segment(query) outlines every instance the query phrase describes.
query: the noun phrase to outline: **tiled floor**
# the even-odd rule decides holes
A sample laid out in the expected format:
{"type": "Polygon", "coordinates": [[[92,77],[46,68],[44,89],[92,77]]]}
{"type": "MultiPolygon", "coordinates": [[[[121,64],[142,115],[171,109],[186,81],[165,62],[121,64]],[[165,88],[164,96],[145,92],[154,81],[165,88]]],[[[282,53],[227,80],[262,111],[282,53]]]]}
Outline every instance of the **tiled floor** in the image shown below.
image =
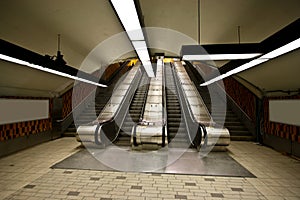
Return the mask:
{"type": "Polygon", "coordinates": [[[102,171],[50,169],[50,166],[76,152],[79,145],[74,138],[62,138],[57,140],[45,143],[4,158],[0,158],[0,199],[99,199],[105,200],[112,199],[296,199],[300,199],[300,161],[283,155],[271,149],[248,142],[232,142],[229,148],[231,156],[239,162],[258,178],[240,178],[205,176],[195,176],[140,173],[131,173],[102,171]]]}

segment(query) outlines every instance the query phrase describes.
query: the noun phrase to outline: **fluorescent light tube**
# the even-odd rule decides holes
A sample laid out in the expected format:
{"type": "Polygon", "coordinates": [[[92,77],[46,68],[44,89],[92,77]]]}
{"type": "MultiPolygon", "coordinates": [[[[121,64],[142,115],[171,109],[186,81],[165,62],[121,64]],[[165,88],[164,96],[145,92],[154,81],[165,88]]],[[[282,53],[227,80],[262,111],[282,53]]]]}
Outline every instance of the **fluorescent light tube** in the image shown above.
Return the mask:
{"type": "Polygon", "coordinates": [[[211,84],[215,82],[223,79],[227,77],[240,72],[248,69],[260,64],[269,60],[270,59],[263,59],[259,58],[254,60],[253,60],[238,67],[234,69],[229,71],[226,73],[216,77],[204,83],[200,84],[200,86],[206,86],[211,84]]]}
{"type": "Polygon", "coordinates": [[[132,41],[132,43],[136,52],[144,67],[149,77],[154,77],[154,74],[148,51],[147,46],[145,41],[132,41]]]}
{"type": "Polygon", "coordinates": [[[147,46],[145,41],[132,41],[132,43],[134,47],[134,48],[136,51],[139,50],[147,50],[147,46]]]}
{"type": "Polygon", "coordinates": [[[240,66],[232,70],[231,70],[224,74],[214,78],[204,83],[200,84],[200,86],[206,86],[211,84],[215,82],[223,79],[227,77],[245,70],[253,67],[269,60],[277,57],[299,48],[300,46],[300,38],[297,39],[291,42],[264,55],[247,63],[240,66]]]}
{"type": "Polygon", "coordinates": [[[144,68],[146,71],[148,76],[151,77],[155,77],[154,74],[152,64],[150,60],[141,60],[142,64],[143,64],[144,68]]]}
{"type": "Polygon", "coordinates": [[[130,39],[131,40],[144,40],[144,38],[143,34],[139,20],[134,2],[133,0],[111,0],[111,2],[114,8],[130,39]]]}
{"type": "Polygon", "coordinates": [[[137,52],[139,58],[141,61],[144,60],[149,60],[150,62],[150,59],[147,49],[141,50],[143,49],[139,49],[135,51],[137,52]]]}
{"type": "Polygon", "coordinates": [[[297,39],[283,46],[268,53],[260,57],[261,58],[271,59],[279,56],[289,52],[296,49],[300,47],[300,38],[297,39]]]}
{"type": "Polygon", "coordinates": [[[29,62],[18,59],[8,56],[1,54],[0,55],[0,59],[10,62],[12,62],[21,65],[28,66],[28,67],[40,70],[46,72],[61,76],[72,79],[87,83],[95,85],[101,87],[108,87],[105,85],[101,84],[88,80],[74,76],[70,75],[66,73],[54,70],[44,67],[30,63],[29,62]]]}
{"type": "Polygon", "coordinates": [[[258,56],[262,54],[258,53],[248,53],[246,54],[216,54],[198,55],[183,55],[183,60],[229,60],[246,59],[250,59],[258,56]]]}

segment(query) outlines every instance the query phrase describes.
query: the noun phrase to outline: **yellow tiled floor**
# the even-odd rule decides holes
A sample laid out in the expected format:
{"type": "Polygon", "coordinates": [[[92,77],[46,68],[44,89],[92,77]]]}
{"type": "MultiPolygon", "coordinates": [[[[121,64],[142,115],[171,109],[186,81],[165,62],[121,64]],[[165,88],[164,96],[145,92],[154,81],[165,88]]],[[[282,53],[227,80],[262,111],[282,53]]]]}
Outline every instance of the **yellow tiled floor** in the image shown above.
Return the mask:
{"type": "Polygon", "coordinates": [[[95,199],[100,199],[104,200],[113,199],[300,199],[300,161],[283,155],[269,148],[248,142],[232,142],[229,148],[229,152],[232,157],[254,174],[258,178],[242,178],[206,176],[195,176],[164,174],[160,175],[156,174],[142,173],[116,172],[83,170],[73,170],[51,169],[50,167],[61,160],[78,151],[79,142],[78,144],[74,138],[62,138],[57,140],[51,141],[0,159],[0,199],[95,199]]]}

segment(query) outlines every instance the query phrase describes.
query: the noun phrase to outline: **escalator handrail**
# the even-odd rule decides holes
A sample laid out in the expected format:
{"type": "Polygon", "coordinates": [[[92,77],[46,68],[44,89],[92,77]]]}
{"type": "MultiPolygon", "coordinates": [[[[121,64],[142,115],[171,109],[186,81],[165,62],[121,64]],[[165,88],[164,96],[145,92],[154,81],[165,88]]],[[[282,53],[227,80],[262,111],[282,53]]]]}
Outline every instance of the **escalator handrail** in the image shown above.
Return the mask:
{"type": "MultiPolygon", "coordinates": [[[[188,130],[188,134],[191,144],[192,144],[197,147],[198,146],[201,144],[202,138],[203,137],[204,139],[204,146],[208,145],[207,144],[207,133],[205,124],[204,124],[196,119],[193,113],[189,102],[185,92],[184,91],[181,85],[181,83],[179,87],[180,80],[179,75],[176,70],[174,66],[173,69],[173,74],[176,78],[175,84],[179,90],[180,89],[182,91],[183,97],[188,110],[188,115],[193,122],[194,123],[196,124],[202,133],[200,135],[200,144],[194,144],[194,142],[191,137],[191,134],[189,133],[189,129],[186,130],[188,130]],[[202,135],[203,132],[203,136],[202,135]]],[[[202,101],[203,105],[205,105],[200,95],[199,94],[197,88],[195,91],[195,86],[192,81],[191,83],[192,83],[191,85],[193,88],[198,98],[202,101]]],[[[182,103],[181,95],[179,95],[179,99],[181,102],[179,103],[182,103]]],[[[184,117],[188,117],[185,114],[184,110],[184,117]]],[[[211,120],[211,116],[209,114],[209,116],[211,120]]],[[[206,107],[205,107],[207,112],[208,112],[206,107]]],[[[187,125],[188,127],[188,124],[187,125]]]]}
{"type": "MultiPolygon", "coordinates": [[[[194,143],[192,137],[191,139],[190,129],[189,129],[186,117],[187,117],[185,111],[182,106],[183,105],[183,101],[185,101],[185,103],[188,107],[188,104],[186,104],[186,99],[183,100],[182,97],[183,96],[179,93],[181,89],[182,93],[184,93],[178,83],[179,83],[178,77],[176,72],[175,71],[173,64],[171,62],[170,66],[171,65],[172,74],[174,78],[174,84],[175,84],[178,95],[178,99],[179,103],[181,106],[181,111],[183,115],[187,129],[188,136],[191,144],[194,146],[194,143]]],[[[189,112],[189,116],[191,117],[191,114],[189,110],[188,110],[189,112]]],[[[193,122],[194,120],[195,119],[191,118],[192,120],[193,122]]],[[[189,109],[189,107],[187,108],[189,109]]]]}
{"type": "MultiPolygon", "coordinates": [[[[114,122],[115,119],[118,115],[122,107],[127,105],[124,105],[126,97],[128,96],[132,89],[134,89],[133,81],[140,77],[141,80],[141,77],[138,72],[141,72],[140,66],[137,70],[135,75],[131,82],[129,87],[123,97],[116,111],[115,111],[113,116],[112,116],[108,119],[104,121],[100,121],[100,123],[98,119],[100,117],[103,112],[100,113],[98,117],[92,124],[97,124],[97,127],[94,134],[95,136],[95,142],[98,143],[96,142],[100,143],[98,139],[99,135],[99,127],[100,129],[103,125],[114,122]]],[[[118,136],[121,126],[120,124],[118,130],[115,134],[115,138],[110,142],[114,142],[118,136]]],[[[104,111],[106,106],[108,106],[109,103],[107,103],[103,109],[101,110],[104,111]]],[[[133,97],[130,97],[130,102],[132,101],[133,97]]],[[[111,97],[109,101],[108,102],[110,102],[112,97],[111,97]]],[[[140,83],[140,80],[139,81],[140,83]]]]}
{"type": "MultiPolygon", "coordinates": [[[[143,117],[144,113],[147,100],[149,88],[150,86],[149,78],[148,77],[146,84],[146,88],[145,92],[146,91],[144,100],[142,104],[142,108],[140,113],[139,122],[142,122],[143,117]]],[[[145,72],[144,73],[145,75],[145,72]]]]}
{"type": "Polygon", "coordinates": [[[163,115],[163,121],[162,130],[163,128],[162,132],[163,136],[162,134],[162,145],[164,148],[165,144],[165,130],[167,127],[167,104],[166,95],[167,97],[166,92],[166,82],[165,71],[164,62],[162,59],[162,99],[163,115]]]}

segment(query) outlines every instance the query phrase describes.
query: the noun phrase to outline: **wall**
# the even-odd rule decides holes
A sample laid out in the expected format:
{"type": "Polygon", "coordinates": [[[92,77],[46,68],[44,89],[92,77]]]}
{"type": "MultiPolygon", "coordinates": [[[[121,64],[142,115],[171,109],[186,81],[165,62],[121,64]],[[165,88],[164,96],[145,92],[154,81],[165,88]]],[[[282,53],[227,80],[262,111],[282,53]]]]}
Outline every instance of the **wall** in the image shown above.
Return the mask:
{"type": "Polygon", "coordinates": [[[300,95],[289,96],[267,97],[262,97],[262,107],[258,110],[261,110],[257,116],[257,103],[258,98],[254,94],[238,81],[231,77],[227,77],[229,78],[224,79],[224,85],[227,93],[243,110],[249,117],[256,126],[257,130],[260,130],[260,133],[262,136],[262,143],[275,149],[278,151],[298,156],[300,157],[300,126],[290,125],[281,123],[273,122],[269,121],[269,101],[275,99],[300,99],[300,95]],[[256,121],[258,116],[262,118],[258,124],[256,121]],[[257,126],[261,126],[260,129],[257,126]]]}
{"type": "MultiPolygon", "coordinates": [[[[52,137],[51,133],[52,129],[52,119],[51,117],[53,105],[53,100],[49,98],[49,118],[47,119],[35,120],[8,124],[0,125],[0,156],[3,156],[34,145],[51,139],[52,137]]],[[[0,98],[21,99],[44,99],[46,98],[28,97],[11,97],[1,96],[0,98]]]]}
{"type": "Polygon", "coordinates": [[[300,156],[300,126],[291,125],[274,122],[269,121],[269,102],[270,100],[279,99],[300,99],[300,95],[294,95],[294,96],[272,97],[265,97],[263,100],[263,111],[264,119],[263,123],[264,141],[266,144],[274,148],[279,151],[292,154],[295,155],[300,156]]]}
{"type": "Polygon", "coordinates": [[[238,105],[248,116],[254,123],[256,120],[256,97],[250,90],[233,78],[232,77],[228,77],[223,80],[225,89],[227,94],[235,101],[238,105]]]}

